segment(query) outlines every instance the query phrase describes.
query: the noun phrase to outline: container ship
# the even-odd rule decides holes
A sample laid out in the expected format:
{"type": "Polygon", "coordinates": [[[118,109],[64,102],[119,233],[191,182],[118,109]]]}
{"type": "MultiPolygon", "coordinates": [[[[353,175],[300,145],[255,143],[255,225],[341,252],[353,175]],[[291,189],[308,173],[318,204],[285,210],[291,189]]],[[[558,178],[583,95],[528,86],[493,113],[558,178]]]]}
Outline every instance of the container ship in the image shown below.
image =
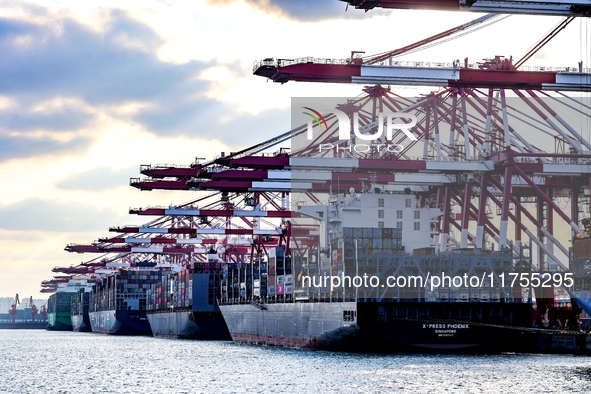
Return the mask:
{"type": "Polygon", "coordinates": [[[574,287],[568,292],[572,300],[591,317],[591,221],[585,218],[582,222],[585,228],[585,232],[579,236],[573,238],[573,243],[571,265],[574,275],[574,287]]]}
{"type": "Polygon", "coordinates": [[[218,259],[218,255],[213,252],[208,255],[208,263],[196,263],[191,267],[186,267],[179,272],[175,272],[164,275],[161,282],[153,284],[148,291],[147,296],[148,301],[147,310],[147,316],[154,336],[161,337],[191,339],[206,339],[231,340],[227,327],[217,304],[217,300],[221,293],[221,285],[223,277],[223,265],[218,259]]]}
{"type": "Polygon", "coordinates": [[[76,293],[63,290],[62,291],[58,291],[51,295],[48,300],[47,323],[47,330],[64,331],[72,331],[71,307],[72,299],[76,293]]]}
{"type": "Polygon", "coordinates": [[[90,285],[79,290],[72,296],[71,303],[71,318],[73,331],[78,332],[90,332],[91,330],[89,311],[90,292],[92,291],[92,286],[90,285]]]}
{"type": "MultiPolygon", "coordinates": [[[[315,253],[303,255],[287,254],[284,247],[275,248],[251,264],[235,267],[229,266],[220,307],[234,342],[292,347],[342,350],[415,351],[492,352],[524,350],[533,343],[524,340],[524,331],[531,330],[534,313],[532,301],[522,297],[522,288],[511,288],[511,281],[501,280],[523,267],[531,267],[531,254],[521,245],[518,254],[508,247],[501,250],[460,249],[436,252],[434,239],[439,236],[435,226],[442,211],[426,206],[420,207],[413,194],[371,193],[356,194],[352,190],[349,195],[331,196],[327,206],[302,206],[299,213],[325,218],[324,230],[327,247],[315,253]],[[376,285],[353,286],[321,281],[326,277],[345,277],[380,278],[376,285]],[[432,286],[436,277],[476,277],[482,280],[476,287],[465,283],[432,286]],[[389,277],[415,278],[415,285],[387,287],[384,280],[389,277]]],[[[532,334],[527,340],[536,341],[532,334]]]]}
{"type": "Polygon", "coordinates": [[[108,275],[97,283],[89,295],[89,315],[92,332],[98,333],[122,335],[152,335],[151,328],[146,314],[147,300],[146,296],[148,288],[152,285],[161,281],[162,277],[162,270],[154,268],[155,263],[143,266],[139,263],[136,269],[120,268],[112,274],[108,275]]]}
{"type": "Polygon", "coordinates": [[[79,276],[72,277],[65,282],[59,283],[56,288],[54,293],[49,297],[47,305],[47,330],[70,331],[74,329],[73,324],[72,313],[77,295],[80,291],[87,291],[91,288],[92,284],[85,278],[79,276]]]}

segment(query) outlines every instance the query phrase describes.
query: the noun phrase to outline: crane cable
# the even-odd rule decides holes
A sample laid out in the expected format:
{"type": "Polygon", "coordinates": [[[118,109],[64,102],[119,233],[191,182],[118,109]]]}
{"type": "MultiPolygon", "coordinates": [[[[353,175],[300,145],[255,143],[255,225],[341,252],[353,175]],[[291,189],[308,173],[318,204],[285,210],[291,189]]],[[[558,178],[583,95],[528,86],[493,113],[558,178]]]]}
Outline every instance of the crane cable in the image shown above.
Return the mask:
{"type": "Polygon", "coordinates": [[[457,30],[450,35],[437,38],[433,41],[430,41],[430,38],[425,39],[422,45],[420,40],[418,43],[408,45],[407,47],[413,47],[406,50],[402,51],[405,47],[396,50],[383,52],[369,56],[362,57],[364,64],[372,64],[380,60],[385,60],[385,58],[394,58],[399,56],[413,53],[439,45],[446,43],[497,23],[506,19],[512,15],[488,14],[487,16],[479,18],[466,24],[473,24],[473,25],[462,29],[456,28],[457,30]],[[478,19],[488,18],[484,22],[478,23],[478,19]]]}
{"type": "Polygon", "coordinates": [[[545,45],[561,31],[565,28],[573,21],[575,17],[567,17],[556,25],[550,32],[539,41],[531,47],[531,49],[518,61],[514,65],[516,69],[521,66],[541,49],[545,45]]]}

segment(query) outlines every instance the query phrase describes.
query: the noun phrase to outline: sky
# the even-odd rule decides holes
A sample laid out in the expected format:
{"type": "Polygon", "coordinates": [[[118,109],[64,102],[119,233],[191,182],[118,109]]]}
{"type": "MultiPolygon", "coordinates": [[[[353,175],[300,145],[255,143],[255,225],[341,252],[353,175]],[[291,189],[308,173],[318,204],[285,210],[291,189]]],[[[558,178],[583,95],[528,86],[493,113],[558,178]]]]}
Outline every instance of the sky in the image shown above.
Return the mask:
{"type": "MultiPolygon", "coordinates": [[[[90,243],[109,234],[107,227],[148,222],[127,213],[130,207],[178,204],[198,198],[197,192],[140,191],[129,186],[129,177],[139,177],[140,164],[191,164],[197,156],[210,159],[222,152],[237,150],[290,130],[290,98],[306,96],[358,96],[362,86],[292,82],[280,85],[252,75],[252,63],[265,57],[290,58],[303,56],[347,58],[353,50],[374,54],[403,46],[478,17],[474,13],[401,10],[361,12],[337,0],[280,0],[116,1],[74,0],[0,1],[0,266],[0,296],[39,297],[40,281],[52,278],[51,267],[77,264],[97,256],[70,254],[63,250],[68,243],[90,243]]],[[[467,57],[474,61],[497,55],[520,57],[560,20],[554,17],[512,16],[488,28],[442,46],[410,55],[407,59],[449,62],[467,57]]],[[[574,66],[583,58],[589,66],[588,43],[579,36],[589,37],[588,18],[576,21],[527,63],[539,66],[574,66]]],[[[429,91],[424,88],[396,87],[394,92],[411,96],[429,91]]]]}

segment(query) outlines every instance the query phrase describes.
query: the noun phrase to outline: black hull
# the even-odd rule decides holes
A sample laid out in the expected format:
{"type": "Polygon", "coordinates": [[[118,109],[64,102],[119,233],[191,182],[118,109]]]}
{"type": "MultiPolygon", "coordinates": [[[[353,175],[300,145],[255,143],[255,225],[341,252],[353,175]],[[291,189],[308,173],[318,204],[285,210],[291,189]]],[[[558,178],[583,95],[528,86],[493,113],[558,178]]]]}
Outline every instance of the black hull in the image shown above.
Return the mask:
{"type": "Polygon", "coordinates": [[[441,353],[475,353],[482,354],[493,353],[535,351],[531,343],[524,343],[523,330],[506,326],[491,326],[458,321],[418,320],[411,320],[397,319],[381,325],[372,327],[369,329],[362,329],[363,336],[367,342],[368,350],[384,352],[441,353]]]}
{"type": "Polygon", "coordinates": [[[358,304],[357,321],[363,335],[368,341],[368,345],[373,348],[391,351],[441,352],[464,353],[491,353],[518,351],[524,351],[526,347],[523,341],[523,329],[531,327],[532,317],[532,309],[529,304],[511,303],[433,303],[411,302],[368,302],[358,304]]]}
{"type": "Polygon", "coordinates": [[[147,318],[145,310],[105,310],[107,311],[91,312],[89,313],[92,332],[114,335],[152,335],[149,322],[147,318]]]}
{"type": "Polygon", "coordinates": [[[532,305],[517,303],[438,303],[416,302],[346,302],[338,303],[241,304],[220,306],[234,342],[261,345],[332,350],[387,352],[440,353],[472,353],[483,354],[507,352],[561,353],[577,354],[590,352],[591,347],[591,337],[583,333],[548,330],[531,328],[532,318],[532,305]]]}
{"type": "Polygon", "coordinates": [[[208,340],[230,340],[231,338],[225,322],[220,312],[176,311],[178,312],[160,312],[150,313],[147,315],[149,320],[153,335],[157,337],[208,340]]]}

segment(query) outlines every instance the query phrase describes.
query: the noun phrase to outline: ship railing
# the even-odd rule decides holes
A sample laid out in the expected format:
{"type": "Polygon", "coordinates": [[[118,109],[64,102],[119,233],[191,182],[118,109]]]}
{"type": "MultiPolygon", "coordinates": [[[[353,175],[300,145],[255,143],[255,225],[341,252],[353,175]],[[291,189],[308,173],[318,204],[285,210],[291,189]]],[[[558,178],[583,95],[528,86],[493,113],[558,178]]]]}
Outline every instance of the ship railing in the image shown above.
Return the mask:
{"type": "MultiPolygon", "coordinates": [[[[172,206],[155,205],[144,208],[142,207],[138,208],[134,208],[130,207],[129,210],[138,211],[144,211],[148,209],[167,209],[171,207],[172,206]]],[[[134,227],[138,227],[137,224],[135,225],[132,226],[134,227]]]]}
{"type": "Polygon", "coordinates": [[[147,169],[161,169],[178,168],[189,169],[193,167],[191,165],[187,165],[167,164],[156,164],[154,165],[141,165],[141,167],[145,167],[147,169]]]}
{"type": "Polygon", "coordinates": [[[262,67],[283,67],[292,65],[309,63],[320,64],[346,65],[351,63],[349,59],[318,58],[312,57],[300,57],[302,58],[290,59],[276,59],[268,58],[254,63],[253,68],[253,73],[257,70],[262,67]]]}
{"type": "Polygon", "coordinates": [[[198,209],[198,206],[196,205],[185,205],[179,206],[171,205],[168,207],[164,207],[167,209],[186,210],[193,210],[198,209]]]}
{"type": "Polygon", "coordinates": [[[349,302],[355,302],[356,298],[354,297],[332,297],[328,296],[322,297],[312,297],[305,300],[297,300],[292,295],[288,295],[288,297],[280,298],[281,296],[256,297],[252,298],[241,297],[216,299],[217,305],[252,305],[260,309],[261,306],[268,304],[282,304],[307,302],[314,303],[349,302]]]}
{"type": "MultiPolygon", "coordinates": [[[[302,57],[294,59],[277,59],[269,58],[253,63],[253,72],[262,67],[284,67],[299,64],[305,64],[307,63],[320,64],[345,65],[352,64],[351,59],[318,58],[314,57],[302,57]]],[[[371,65],[376,66],[420,68],[455,69],[459,70],[466,67],[456,62],[411,61],[395,61],[390,59],[371,65]]],[[[519,72],[547,72],[570,73],[591,73],[591,68],[584,68],[580,70],[578,67],[565,66],[561,67],[533,66],[524,66],[519,68],[519,72]]],[[[482,64],[479,63],[468,64],[468,69],[482,70],[482,64]]]]}
{"type": "MultiPolygon", "coordinates": [[[[109,227],[109,230],[114,229],[131,228],[143,227],[144,226],[139,226],[136,224],[124,224],[126,225],[119,226],[115,226],[109,227]]],[[[132,209],[131,207],[130,210],[132,209]]]]}

